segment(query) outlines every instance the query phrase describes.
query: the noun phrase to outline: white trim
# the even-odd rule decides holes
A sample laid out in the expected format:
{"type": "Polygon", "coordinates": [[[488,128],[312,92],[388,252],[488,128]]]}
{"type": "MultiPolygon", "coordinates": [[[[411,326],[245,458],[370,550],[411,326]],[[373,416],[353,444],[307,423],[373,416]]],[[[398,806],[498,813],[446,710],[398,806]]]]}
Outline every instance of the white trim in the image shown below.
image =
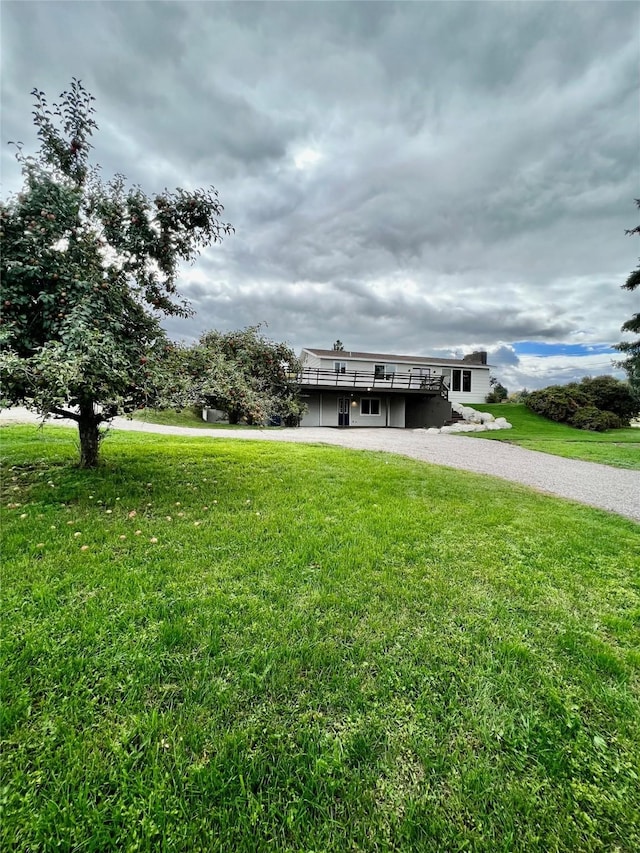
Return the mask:
{"type": "Polygon", "coordinates": [[[472,379],[472,370],[465,368],[453,368],[451,372],[451,381],[450,390],[457,393],[472,393],[473,380],[472,379]],[[465,389],[464,387],[465,383],[465,374],[468,374],[469,383],[469,387],[465,389]],[[458,378],[459,382],[459,387],[455,389],[455,374],[459,374],[458,378]]]}
{"type": "Polygon", "coordinates": [[[360,402],[359,413],[361,417],[380,417],[381,413],[381,398],[377,397],[361,397],[360,402]],[[362,411],[362,405],[365,400],[371,402],[375,401],[378,405],[378,412],[372,412],[370,411],[366,413],[362,411]]]}

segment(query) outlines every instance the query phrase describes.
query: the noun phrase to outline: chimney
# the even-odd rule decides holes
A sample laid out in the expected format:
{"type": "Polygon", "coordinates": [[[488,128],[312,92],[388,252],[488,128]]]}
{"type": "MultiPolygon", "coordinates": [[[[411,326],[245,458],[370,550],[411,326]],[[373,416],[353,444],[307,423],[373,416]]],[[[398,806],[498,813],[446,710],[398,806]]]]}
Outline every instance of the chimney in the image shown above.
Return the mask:
{"type": "Polygon", "coordinates": [[[462,360],[463,362],[486,365],[487,363],[487,351],[476,351],[472,353],[463,356],[462,360]]]}

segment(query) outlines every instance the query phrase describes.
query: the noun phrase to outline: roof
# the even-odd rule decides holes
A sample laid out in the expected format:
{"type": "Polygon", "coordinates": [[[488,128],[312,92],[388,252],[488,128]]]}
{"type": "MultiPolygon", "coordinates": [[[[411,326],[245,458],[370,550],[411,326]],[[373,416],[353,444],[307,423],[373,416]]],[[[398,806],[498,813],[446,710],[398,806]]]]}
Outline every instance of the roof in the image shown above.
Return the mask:
{"type": "Polygon", "coordinates": [[[473,361],[458,359],[449,359],[429,356],[401,355],[385,353],[378,353],[351,351],[329,350],[305,347],[302,349],[317,357],[338,359],[341,357],[356,360],[377,361],[389,363],[405,363],[435,365],[463,365],[467,367],[480,367],[488,369],[489,365],[473,361]]]}

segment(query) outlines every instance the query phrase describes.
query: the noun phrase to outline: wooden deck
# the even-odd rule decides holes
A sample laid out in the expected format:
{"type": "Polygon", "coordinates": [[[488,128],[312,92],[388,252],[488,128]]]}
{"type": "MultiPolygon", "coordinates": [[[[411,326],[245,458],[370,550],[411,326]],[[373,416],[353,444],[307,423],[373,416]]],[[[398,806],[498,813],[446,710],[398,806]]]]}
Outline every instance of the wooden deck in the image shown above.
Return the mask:
{"type": "Polygon", "coordinates": [[[336,389],[340,390],[355,389],[367,392],[375,391],[379,392],[390,391],[438,395],[448,400],[448,393],[449,389],[442,376],[427,376],[416,373],[388,373],[384,375],[366,371],[351,371],[339,372],[322,368],[305,368],[296,375],[297,383],[302,386],[312,386],[325,389],[336,389]]]}

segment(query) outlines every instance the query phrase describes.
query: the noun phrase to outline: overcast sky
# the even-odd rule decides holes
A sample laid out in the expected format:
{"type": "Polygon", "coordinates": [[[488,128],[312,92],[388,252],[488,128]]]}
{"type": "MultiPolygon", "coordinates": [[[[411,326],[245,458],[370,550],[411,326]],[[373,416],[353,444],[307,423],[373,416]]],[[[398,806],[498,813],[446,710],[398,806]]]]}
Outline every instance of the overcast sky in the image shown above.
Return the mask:
{"type": "Polygon", "coordinates": [[[619,288],[637,262],[640,244],[623,231],[638,224],[633,198],[640,196],[640,4],[632,2],[290,2],[4,2],[0,6],[2,38],[2,196],[20,187],[20,175],[6,140],[20,140],[33,151],[30,90],[36,85],[54,99],[76,75],[96,97],[98,127],[94,154],[106,177],[118,170],[150,193],[166,187],[215,185],[236,233],[185,270],[180,287],[197,313],[189,320],[166,323],[174,340],[191,340],[208,328],[227,330],[265,321],[268,335],[293,345],[329,348],[338,337],[348,349],[455,357],[476,348],[488,349],[495,372],[509,388],[533,387],[611,371],[611,344],[621,339],[620,326],[636,310],[635,295],[619,288]]]}

